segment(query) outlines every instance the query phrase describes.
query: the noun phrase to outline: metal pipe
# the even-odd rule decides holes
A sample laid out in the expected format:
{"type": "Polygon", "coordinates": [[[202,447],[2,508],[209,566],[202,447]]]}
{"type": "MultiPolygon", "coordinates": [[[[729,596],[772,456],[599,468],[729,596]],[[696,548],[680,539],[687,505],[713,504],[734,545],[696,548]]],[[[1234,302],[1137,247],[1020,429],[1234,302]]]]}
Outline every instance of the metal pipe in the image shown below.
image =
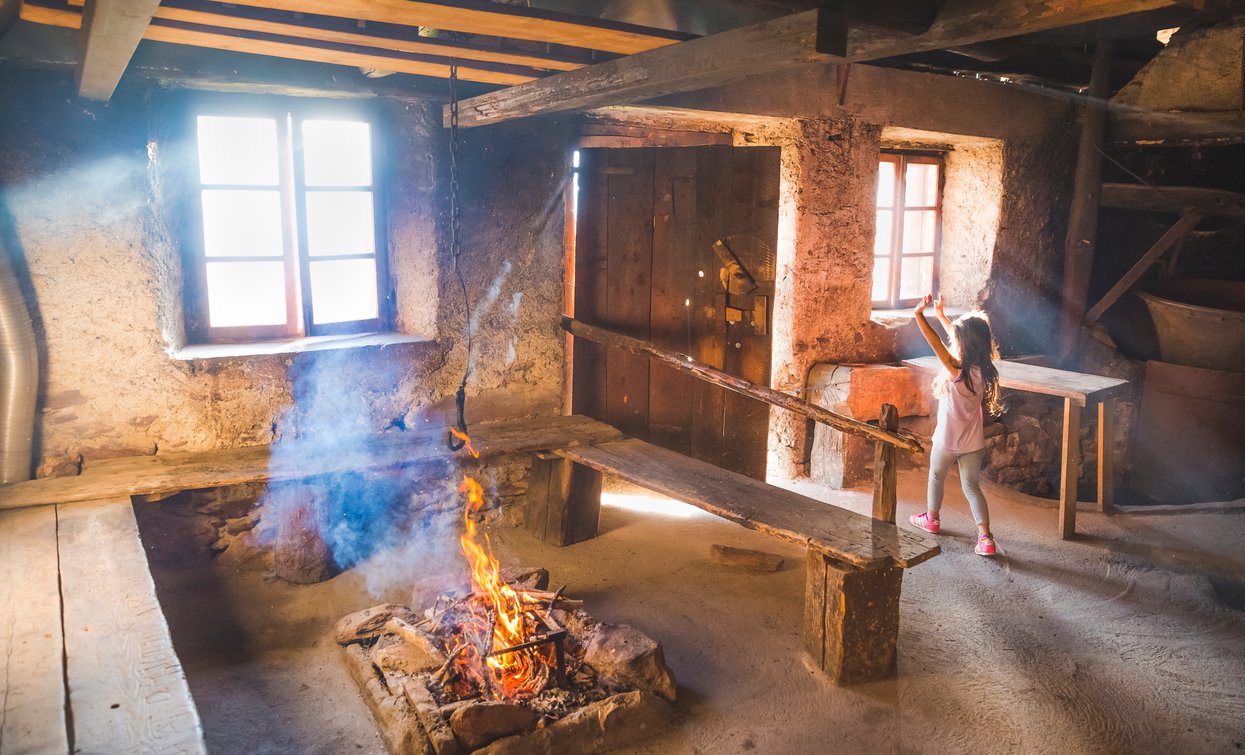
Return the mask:
{"type": "Polygon", "coordinates": [[[30,479],[32,472],[32,454],[39,367],[39,358],[34,330],[28,309],[10,259],[11,250],[6,248],[0,237],[0,485],[30,479]]]}

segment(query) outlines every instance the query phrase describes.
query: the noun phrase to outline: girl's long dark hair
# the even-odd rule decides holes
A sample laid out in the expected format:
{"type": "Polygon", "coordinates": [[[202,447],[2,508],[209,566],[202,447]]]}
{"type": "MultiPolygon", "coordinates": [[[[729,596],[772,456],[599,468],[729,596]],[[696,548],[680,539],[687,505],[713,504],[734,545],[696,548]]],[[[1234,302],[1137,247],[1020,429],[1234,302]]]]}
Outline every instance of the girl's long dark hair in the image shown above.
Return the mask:
{"type": "Polygon", "coordinates": [[[974,366],[980,370],[983,386],[983,407],[990,416],[995,417],[1002,415],[1003,408],[1000,398],[999,375],[993,361],[1000,358],[997,344],[994,340],[987,316],[979,311],[963,315],[953,323],[952,332],[953,348],[960,362],[961,368],[960,378],[971,392],[976,393],[971,371],[974,366]]]}

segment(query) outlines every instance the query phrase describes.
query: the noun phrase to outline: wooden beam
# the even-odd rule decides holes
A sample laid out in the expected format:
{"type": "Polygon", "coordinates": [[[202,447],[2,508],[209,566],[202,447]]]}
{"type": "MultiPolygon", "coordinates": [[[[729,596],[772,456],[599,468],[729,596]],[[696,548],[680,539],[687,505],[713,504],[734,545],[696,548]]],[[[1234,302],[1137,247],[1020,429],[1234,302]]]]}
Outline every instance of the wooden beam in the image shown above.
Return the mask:
{"type": "Polygon", "coordinates": [[[1065,240],[1059,353],[1063,359],[1068,359],[1078,346],[1093,264],[1098,226],[1099,201],[1102,185],[1103,146],[1106,128],[1106,101],[1109,93],[1111,41],[1104,39],[1098,42],[1082,121],[1069,221],[1065,240]]]}
{"type": "Polygon", "coordinates": [[[924,449],[914,436],[899,430],[888,432],[868,424],[830,411],[799,398],[735,377],[686,355],[658,347],[646,341],[620,334],[564,316],[562,320],[563,329],[579,338],[630,352],[647,358],[699,379],[754,399],[795,413],[842,431],[866,437],[892,446],[919,453],[924,449]]]}
{"type": "Polygon", "coordinates": [[[1182,214],[1191,209],[1196,209],[1204,215],[1219,217],[1245,217],[1245,194],[1224,190],[1188,187],[1157,186],[1134,184],[1104,183],[1102,188],[1101,207],[1176,214],[1182,214]]]}
{"type": "Polygon", "coordinates": [[[834,10],[816,9],[555,75],[537,82],[470,98],[461,103],[460,125],[469,127],[545,113],[625,104],[686,91],[723,85],[750,76],[768,73],[812,62],[861,62],[988,41],[1171,6],[1174,0],[1081,0],[1075,3],[1040,3],[1029,0],[962,0],[947,4],[933,24],[925,33],[910,35],[880,32],[876,29],[857,26],[848,30],[844,50],[831,50],[827,45],[835,36],[834,10]]]}
{"type": "Polygon", "coordinates": [[[1075,533],[1080,456],[1080,430],[1081,407],[1074,404],[1071,399],[1064,399],[1059,510],[1059,527],[1062,539],[1070,539],[1075,533]]]}
{"type": "Polygon", "coordinates": [[[107,101],[115,90],[158,5],[160,0],[87,0],[83,11],[79,62],[77,76],[79,97],[107,101]]]}
{"type": "Polygon", "coordinates": [[[1109,116],[1109,141],[1122,144],[1137,144],[1151,146],[1215,146],[1245,143],[1245,114],[1240,111],[1204,112],[1113,110],[1109,116]]]}
{"type": "MultiPolygon", "coordinates": [[[[897,464],[895,447],[882,443],[877,443],[875,447],[874,470],[874,483],[872,509],[872,519],[895,523],[897,502],[897,464]]],[[[899,427],[898,410],[894,405],[883,403],[879,415],[879,427],[889,432],[896,432],[899,427]]]]}
{"type": "Polygon", "coordinates": [[[18,18],[20,6],[20,0],[0,0],[0,39],[2,39],[12,25],[18,18]]]}
{"type": "Polygon", "coordinates": [[[439,2],[422,2],[415,0],[232,0],[237,5],[426,28],[514,39],[521,39],[623,54],[631,54],[669,45],[690,38],[688,34],[582,16],[477,0],[443,0],[439,2]]]}
{"type": "Polygon", "coordinates": [[[1197,226],[1203,216],[1198,210],[1189,210],[1142,256],[1108,292],[1103,298],[1088,311],[1085,317],[1086,325],[1095,322],[1139,280],[1151,266],[1155,263],[1171,248],[1197,226]]]}
{"type": "MultiPolygon", "coordinates": [[[[142,35],[146,40],[263,55],[273,57],[369,68],[448,79],[452,58],[421,55],[388,49],[238,29],[227,29],[155,17],[142,35]]],[[[459,65],[459,77],[464,80],[490,84],[509,85],[531,81],[543,72],[533,69],[479,61],[459,65]]],[[[21,13],[22,20],[68,28],[78,28],[83,17],[71,10],[23,2],[21,13]]]]}

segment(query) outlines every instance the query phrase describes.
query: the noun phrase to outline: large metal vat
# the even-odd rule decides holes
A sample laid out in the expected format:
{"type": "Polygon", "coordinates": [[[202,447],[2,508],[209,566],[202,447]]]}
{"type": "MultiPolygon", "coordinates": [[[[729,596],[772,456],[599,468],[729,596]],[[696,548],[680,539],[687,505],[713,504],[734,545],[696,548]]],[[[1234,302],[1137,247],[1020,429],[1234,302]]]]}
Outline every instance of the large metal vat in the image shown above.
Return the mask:
{"type": "Polygon", "coordinates": [[[1161,283],[1150,292],[1139,293],[1150,311],[1156,328],[1161,357],[1164,362],[1216,370],[1245,372],[1245,282],[1201,279],[1173,279],[1161,283]]]}

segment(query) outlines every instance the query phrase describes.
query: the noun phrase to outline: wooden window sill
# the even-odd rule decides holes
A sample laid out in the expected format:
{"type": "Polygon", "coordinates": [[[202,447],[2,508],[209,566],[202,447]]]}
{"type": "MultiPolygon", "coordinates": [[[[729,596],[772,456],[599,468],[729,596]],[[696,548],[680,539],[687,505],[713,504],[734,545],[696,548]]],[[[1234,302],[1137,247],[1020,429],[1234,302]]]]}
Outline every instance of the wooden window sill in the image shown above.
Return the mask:
{"type": "Polygon", "coordinates": [[[169,352],[173,359],[179,361],[213,360],[300,353],[341,349],[366,348],[370,347],[383,348],[394,345],[432,343],[431,339],[425,337],[395,333],[367,333],[363,334],[333,335],[244,343],[199,344],[184,346],[169,352]]]}

